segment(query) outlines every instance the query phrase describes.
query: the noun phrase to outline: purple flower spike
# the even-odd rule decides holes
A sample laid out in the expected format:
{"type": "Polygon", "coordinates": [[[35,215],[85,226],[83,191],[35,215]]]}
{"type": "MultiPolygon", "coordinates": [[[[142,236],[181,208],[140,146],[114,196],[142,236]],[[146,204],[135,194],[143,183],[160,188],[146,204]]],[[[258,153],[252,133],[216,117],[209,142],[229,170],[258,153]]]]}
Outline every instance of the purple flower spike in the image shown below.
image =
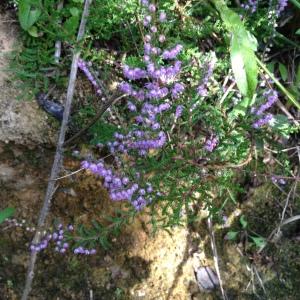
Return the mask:
{"type": "Polygon", "coordinates": [[[273,116],[272,114],[267,114],[261,118],[254,123],[253,123],[252,127],[253,125],[253,128],[257,129],[267,124],[272,120],[273,116]]]}
{"type": "Polygon", "coordinates": [[[178,105],[176,109],[175,116],[176,120],[177,119],[182,115],[183,109],[184,107],[182,105],[178,105]]]}

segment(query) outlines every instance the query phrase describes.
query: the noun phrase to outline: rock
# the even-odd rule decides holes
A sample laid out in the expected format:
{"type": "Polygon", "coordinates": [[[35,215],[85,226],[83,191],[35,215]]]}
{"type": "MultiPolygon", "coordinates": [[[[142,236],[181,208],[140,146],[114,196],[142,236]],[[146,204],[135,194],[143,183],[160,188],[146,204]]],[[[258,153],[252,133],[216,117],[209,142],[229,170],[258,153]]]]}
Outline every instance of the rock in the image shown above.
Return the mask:
{"type": "Polygon", "coordinates": [[[211,268],[206,266],[207,267],[201,267],[196,270],[195,269],[195,274],[198,285],[201,291],[210,291],[214,289],[219,286],[219,282],[218,278],[216,274],[211,268]]]}
{"type": "Polygon", "coordinates": [[[5,69],[8,68],[9,62],[7,55],[13,48],[17,40],[18,31],[16,26],[12,25],[13,17],[8,13],[0,14],[1,23],[0,21],[0,91],[0,141],[7,143],[11,141],[17,144],[29,145],[46,144],[55,144],[57,139],[57,130],[53,129],[47,120],[48,116],[39,108],[35,100],[30,102],[23,100],[18,100],[18,96],[21,98],[23,91],[16,89],[12,82],[9,82],[9,76],[5,69]]]}

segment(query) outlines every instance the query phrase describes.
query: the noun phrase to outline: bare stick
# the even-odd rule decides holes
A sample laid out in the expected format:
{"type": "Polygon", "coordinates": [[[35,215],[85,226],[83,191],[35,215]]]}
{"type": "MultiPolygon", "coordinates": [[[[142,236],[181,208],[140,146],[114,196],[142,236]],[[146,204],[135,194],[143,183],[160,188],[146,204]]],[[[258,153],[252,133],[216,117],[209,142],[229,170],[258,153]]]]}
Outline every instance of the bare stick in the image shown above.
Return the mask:
{"type": "MultiPolygon", "coordinates": [[[[57,63],[58,65],[59,61],[61,54],[61,47],[62,43],[61,40],[57,40],[55,43],[55,53],[54,55],[55,63],[57,63]]],[[[57,11],[60,12],[62,10],[64,2],[65,1],[61,0],[58,5],[57,7],[57,11]]],[[[61,24],[61,20],[57,23],[61,24]]]]}
{"type": "Polygon", "coordinates": [[[215,240],[212,223],[211,217],[209,216],[207,220],[208,227],[210,235],[211,242],[211,246],[214,258],[214,263],[216,271],[219,281],[220,285],[220,289],[222,294],[223,299],[226,300],[228,299],[224,289],[219,267],[217,250],[215,240]]]}
{"type": "MultiPolygon", "coordinates": [[[[74,91],[77,72],[78,67],[77,65],[80,53],[78,49],[75,49],[74,51],[71,68],[66,101],[57,147],[53,164],[51,172],[50,180],[48,184],[43,206],[40,212],[37,229],[36,233],[33,240],[33,244],[38,244],[41,239],[42,226],[43,227],[50,208],[52,197],[55,191],[55,180],[58,176],[59,171],[61,167],[63,159],[62,152],[63,154],[63,146],[72,102],[73,98],[74,91]]],[[[32,287],[32,283],[34,276],[34,270],[37,257],[37,252],[33,251],[31,254],[25,286],[22,296],[21,300],[27,300],[32,287]]],[[[89,8],[92,0],[86,0],[77,37],[77,43],[83,38],[86,23],[89,12],[89,8]]]]}

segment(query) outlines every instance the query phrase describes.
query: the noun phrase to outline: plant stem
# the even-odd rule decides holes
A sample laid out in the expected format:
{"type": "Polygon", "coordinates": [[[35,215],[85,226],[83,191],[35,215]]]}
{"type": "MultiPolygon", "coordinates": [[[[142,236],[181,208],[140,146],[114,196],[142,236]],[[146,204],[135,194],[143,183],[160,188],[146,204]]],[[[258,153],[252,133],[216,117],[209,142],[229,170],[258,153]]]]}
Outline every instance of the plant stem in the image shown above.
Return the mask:
{"type": "Polygon", "coordinates": [[[256,60],[260,67],[267,73],[277,86],[288,99],[291,103],[299,109],[300,109],[300,104],[288,90],[276,79],[273,73],[268,70],[268,69],[264,64],[259,58],[256,58],[256,60]]]}
{"type": "MultiPolygon", "coordinates": [[[[77,72],[78,66],[78,62],[80,51],[75,48],[73,56],[70,74],[68,87],[65,107],[64,111],[63,118],[58,141],[54,161],[52,167],[50,178],[48,184],[47,189],[42,208],[40,211],[36,233],[33,240],[33,244],[39,244],[42,237],[42,230],[51,205],[52,197],[56,190],[55,184],[55,180],[58,176],[62,164],[63,158],[63,145],[65,140],[65,136],[72,103],[75,86],[77,72]]],[[[22,296],[21,300],[27,300],[30,293],[32,287],[32,283],[34,276],[34,271],[36,263],[37,257],[37,251],[30,252],[31,253],[25,285],[22,296]]],[[[83,39],[87,18],[89,13],[89,7],[92,1],[93,0],[85,0],[84,10],[82,14],[81,23],[78,31],[77,42],[83,39]]]]}
{"type": "Polygon", "coordinates": [[[300,3],[296,0],[290,0],[290,2],[292,2],[296,7],[300,9],[300,3]]]}
{"type": "Polygon", "coordinates": [[[289,39],[285,37],[285,36],[278,32],[275,32],[276,36],[283,41],[291,45],[292,46],[297,48],[300,49],[300,45],[289,39]]]}

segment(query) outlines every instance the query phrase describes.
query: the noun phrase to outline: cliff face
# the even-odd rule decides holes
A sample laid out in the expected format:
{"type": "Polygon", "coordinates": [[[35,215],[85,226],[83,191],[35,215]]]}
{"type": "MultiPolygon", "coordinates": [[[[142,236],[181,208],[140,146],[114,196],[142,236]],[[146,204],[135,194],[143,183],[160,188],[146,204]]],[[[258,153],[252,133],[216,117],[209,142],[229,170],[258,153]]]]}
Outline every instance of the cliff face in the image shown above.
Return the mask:
{"type": "Polygon", "coordinates": [[[9,68],[9,53],[18,46],[18,29],[15,21],[13,17],[10,13],[0,13],[0,92],[0,141],[7,143],[12,142],[25,145],[53,144],[56,140],[56,130],[53,129],[47,120],[48,116],[38,108],[38,106],[35,100],[29,101],[20,101],[25,96],[25,92],[19,88],[16,87],[17,85],[11,78],[7,69],[9,68]]]}

